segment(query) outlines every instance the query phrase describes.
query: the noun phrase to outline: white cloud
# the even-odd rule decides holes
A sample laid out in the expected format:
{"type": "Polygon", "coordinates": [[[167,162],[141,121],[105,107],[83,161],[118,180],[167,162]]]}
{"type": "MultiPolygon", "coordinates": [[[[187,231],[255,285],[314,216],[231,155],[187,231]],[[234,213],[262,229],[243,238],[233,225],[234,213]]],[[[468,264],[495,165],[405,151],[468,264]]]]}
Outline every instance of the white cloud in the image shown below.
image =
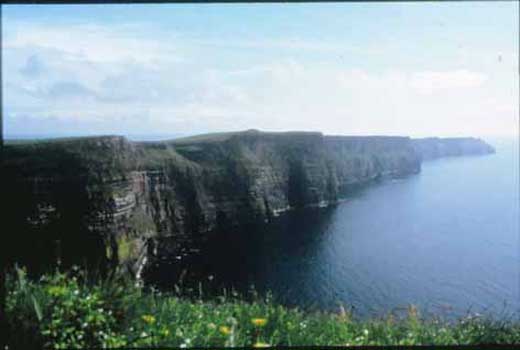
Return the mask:
{"type": "MultiPolygon", "coordinates": [[[[73,26],[65,28],[25,24],[13,29],[4,43],[4,100],[12,118],[19,116],[67,121],[113,133],[137,132],[142,133],[172,132],[191,133],[252,128],[271,130],[319,130],[332,134],[480,135],[486,132],[510,132],[518,101],[514,76],[491,76],[487,73],[468,69],[409,71],[388,68],[379,72],[342,65],[273,57],[269,62],[250,62],[248,68],[212,64],[211,55],[224,44],[218,41],[206,53],[209,58],[192,56],[201,43],[177,36],[155,39],[133,34],[140,33],[131,27],[73,26]]],[[[333,45],[295,40],[292,45],[298,48],[335,53],[333,45]]],[[[248,44],[254,47],[284,47],[284,39],[248,44]]],[[[227,43],[247,51],[247,44],[240,41],[227,43]]]]}
{"type": "Polygon", "coordinates": [[[191,39],[190,42],[193,45],[220,49],[225,48],[229,48],[245,50],[255,49],[264,50],[269,50],[273,49],[280,50],[292,50],[307,51],[316,53],[333,54],[339,55],[344,54],[384,55],[384,50],[372,47],[361,47],[353,45],[340,45],[336,42],[325,40],[310,40],[297,37],[289,38],[264,39],[252,38],[245,40],[241,39],[237,40],[215,40],[191,39]]]}
{"type": "Polygon", "coordinates": [[[3,44],[3,49],[22,49],[26,48],[59,51],[65,60],[77,61],[82,60],[94,63],[108,63],[135,62],[152,65],[157,62],[168,61],[181,61],[183,58],[178,48],[171,44],[170,38],[152,39],[148,37],[139,36],[138,27],[127,25],[105,27],[100,25],[79,24],[67,26],[54,26],[23,22],[10,24],[9,33],[3,44]]]}
{"type": "Polygon", "coordinates": [[[441,90],[445,90],[462,89],[479,87],[488,79],[484,74],[463,70],[457,70],[455,71],[446,71],[442,72],[430,71],[416,73],[412,75],[410,83],[411,87],[422,93],[432,93],[441,90]]]}

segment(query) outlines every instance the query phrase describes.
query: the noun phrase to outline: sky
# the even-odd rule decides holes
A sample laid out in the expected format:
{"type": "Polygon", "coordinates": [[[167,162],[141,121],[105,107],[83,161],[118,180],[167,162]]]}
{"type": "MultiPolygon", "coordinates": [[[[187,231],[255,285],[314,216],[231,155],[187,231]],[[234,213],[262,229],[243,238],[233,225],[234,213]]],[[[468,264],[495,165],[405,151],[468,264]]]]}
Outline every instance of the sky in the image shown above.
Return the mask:
{"type": "Polygon", "coordinates": [[[269,131],[310,130],[331,134],[357,135],[460,136],[516,136],[519,130],[519,5],[517,1],[504,2],[350,3],[264,4],[36,5],[2,5],[2,76],[4,137],[47,135],[67,136],[101,134],[142,135],[189,135],[209,132],[257,129],[269,131]]]}

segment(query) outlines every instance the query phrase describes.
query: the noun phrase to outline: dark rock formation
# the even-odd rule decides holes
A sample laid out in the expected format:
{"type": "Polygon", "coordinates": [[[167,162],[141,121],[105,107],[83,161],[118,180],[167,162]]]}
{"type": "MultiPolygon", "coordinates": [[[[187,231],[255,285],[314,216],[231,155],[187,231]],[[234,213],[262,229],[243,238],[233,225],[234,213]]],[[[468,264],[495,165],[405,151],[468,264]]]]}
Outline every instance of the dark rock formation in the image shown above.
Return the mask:
{"type": "Polygon", "coordinates": [[[407,137],[363,137],[325,136],[320,133],[301,132],[267,133],[251,130],[246,132],[214,134],[161,142],[131,142],[120,136],[63,139],[5,145],[2,173],[8,186],[4,196],[6,225],[15,239],[11,253],[22,263],[28,264],[37,256],[51,261],[58,256],[64,265],[81,262],[103,266],[129,266],[135,272],[164,238],[175,245],[199,237],[216,228],[272,218],[289,209],[310,206],[325,206],[335,202],[351,187],[383,176],[401,176],[420,172],[420,159],[417,150],[425,157],[436,155],[460,155],[474,150],[471,142],[439,141],[434,142],[429,140],[411,140],[407,137]]]}

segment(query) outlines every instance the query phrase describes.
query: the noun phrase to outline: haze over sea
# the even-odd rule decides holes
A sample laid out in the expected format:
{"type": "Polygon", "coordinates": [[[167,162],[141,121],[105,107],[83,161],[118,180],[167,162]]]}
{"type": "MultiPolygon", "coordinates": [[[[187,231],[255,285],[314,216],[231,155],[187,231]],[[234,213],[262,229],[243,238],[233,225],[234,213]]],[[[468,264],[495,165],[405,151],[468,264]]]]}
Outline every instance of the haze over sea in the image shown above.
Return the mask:
{"type": "Polygon", "coordinates": [[[209,244],[209,251],[204,254],[206,272],[212,274],[223,284],[245,290],[252,283],[261,293],[271,289],[275,298],[285,304],[310,309],[338,310],[339,304],[352,308],[357,316],[380,315],[415,303],[424,314],[433,314],[454,317],[465,315],[469,311],[504,318],[518,313],[520,306],[519,182],[518,141],[509,139],[490,140],[498,153],[490,155],[447,158],[423,162],[421,174],[371,184],[348,195],[345,201],[332,208],[307,210],[303,212],[291,212],[279,218],[276,222],[225,237],[220,236],[209,244]]]}

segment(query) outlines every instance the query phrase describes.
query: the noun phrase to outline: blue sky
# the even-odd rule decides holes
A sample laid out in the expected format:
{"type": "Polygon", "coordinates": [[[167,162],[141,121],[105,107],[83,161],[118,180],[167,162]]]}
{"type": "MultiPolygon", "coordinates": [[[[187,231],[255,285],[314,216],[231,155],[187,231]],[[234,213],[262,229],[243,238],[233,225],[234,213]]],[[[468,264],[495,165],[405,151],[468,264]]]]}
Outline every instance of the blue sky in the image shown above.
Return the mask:
{"type": "Polygon", "coordinates": [[[266,130],[318,130],[330,134],[376,134],[420,136],[511,135],[518,133],[518,2],[432,2],[428,3],[359,3],[163,5],[2,6],[3,102],[4,135],[167,134],[186,134],[255,128],[266,130]]]}

